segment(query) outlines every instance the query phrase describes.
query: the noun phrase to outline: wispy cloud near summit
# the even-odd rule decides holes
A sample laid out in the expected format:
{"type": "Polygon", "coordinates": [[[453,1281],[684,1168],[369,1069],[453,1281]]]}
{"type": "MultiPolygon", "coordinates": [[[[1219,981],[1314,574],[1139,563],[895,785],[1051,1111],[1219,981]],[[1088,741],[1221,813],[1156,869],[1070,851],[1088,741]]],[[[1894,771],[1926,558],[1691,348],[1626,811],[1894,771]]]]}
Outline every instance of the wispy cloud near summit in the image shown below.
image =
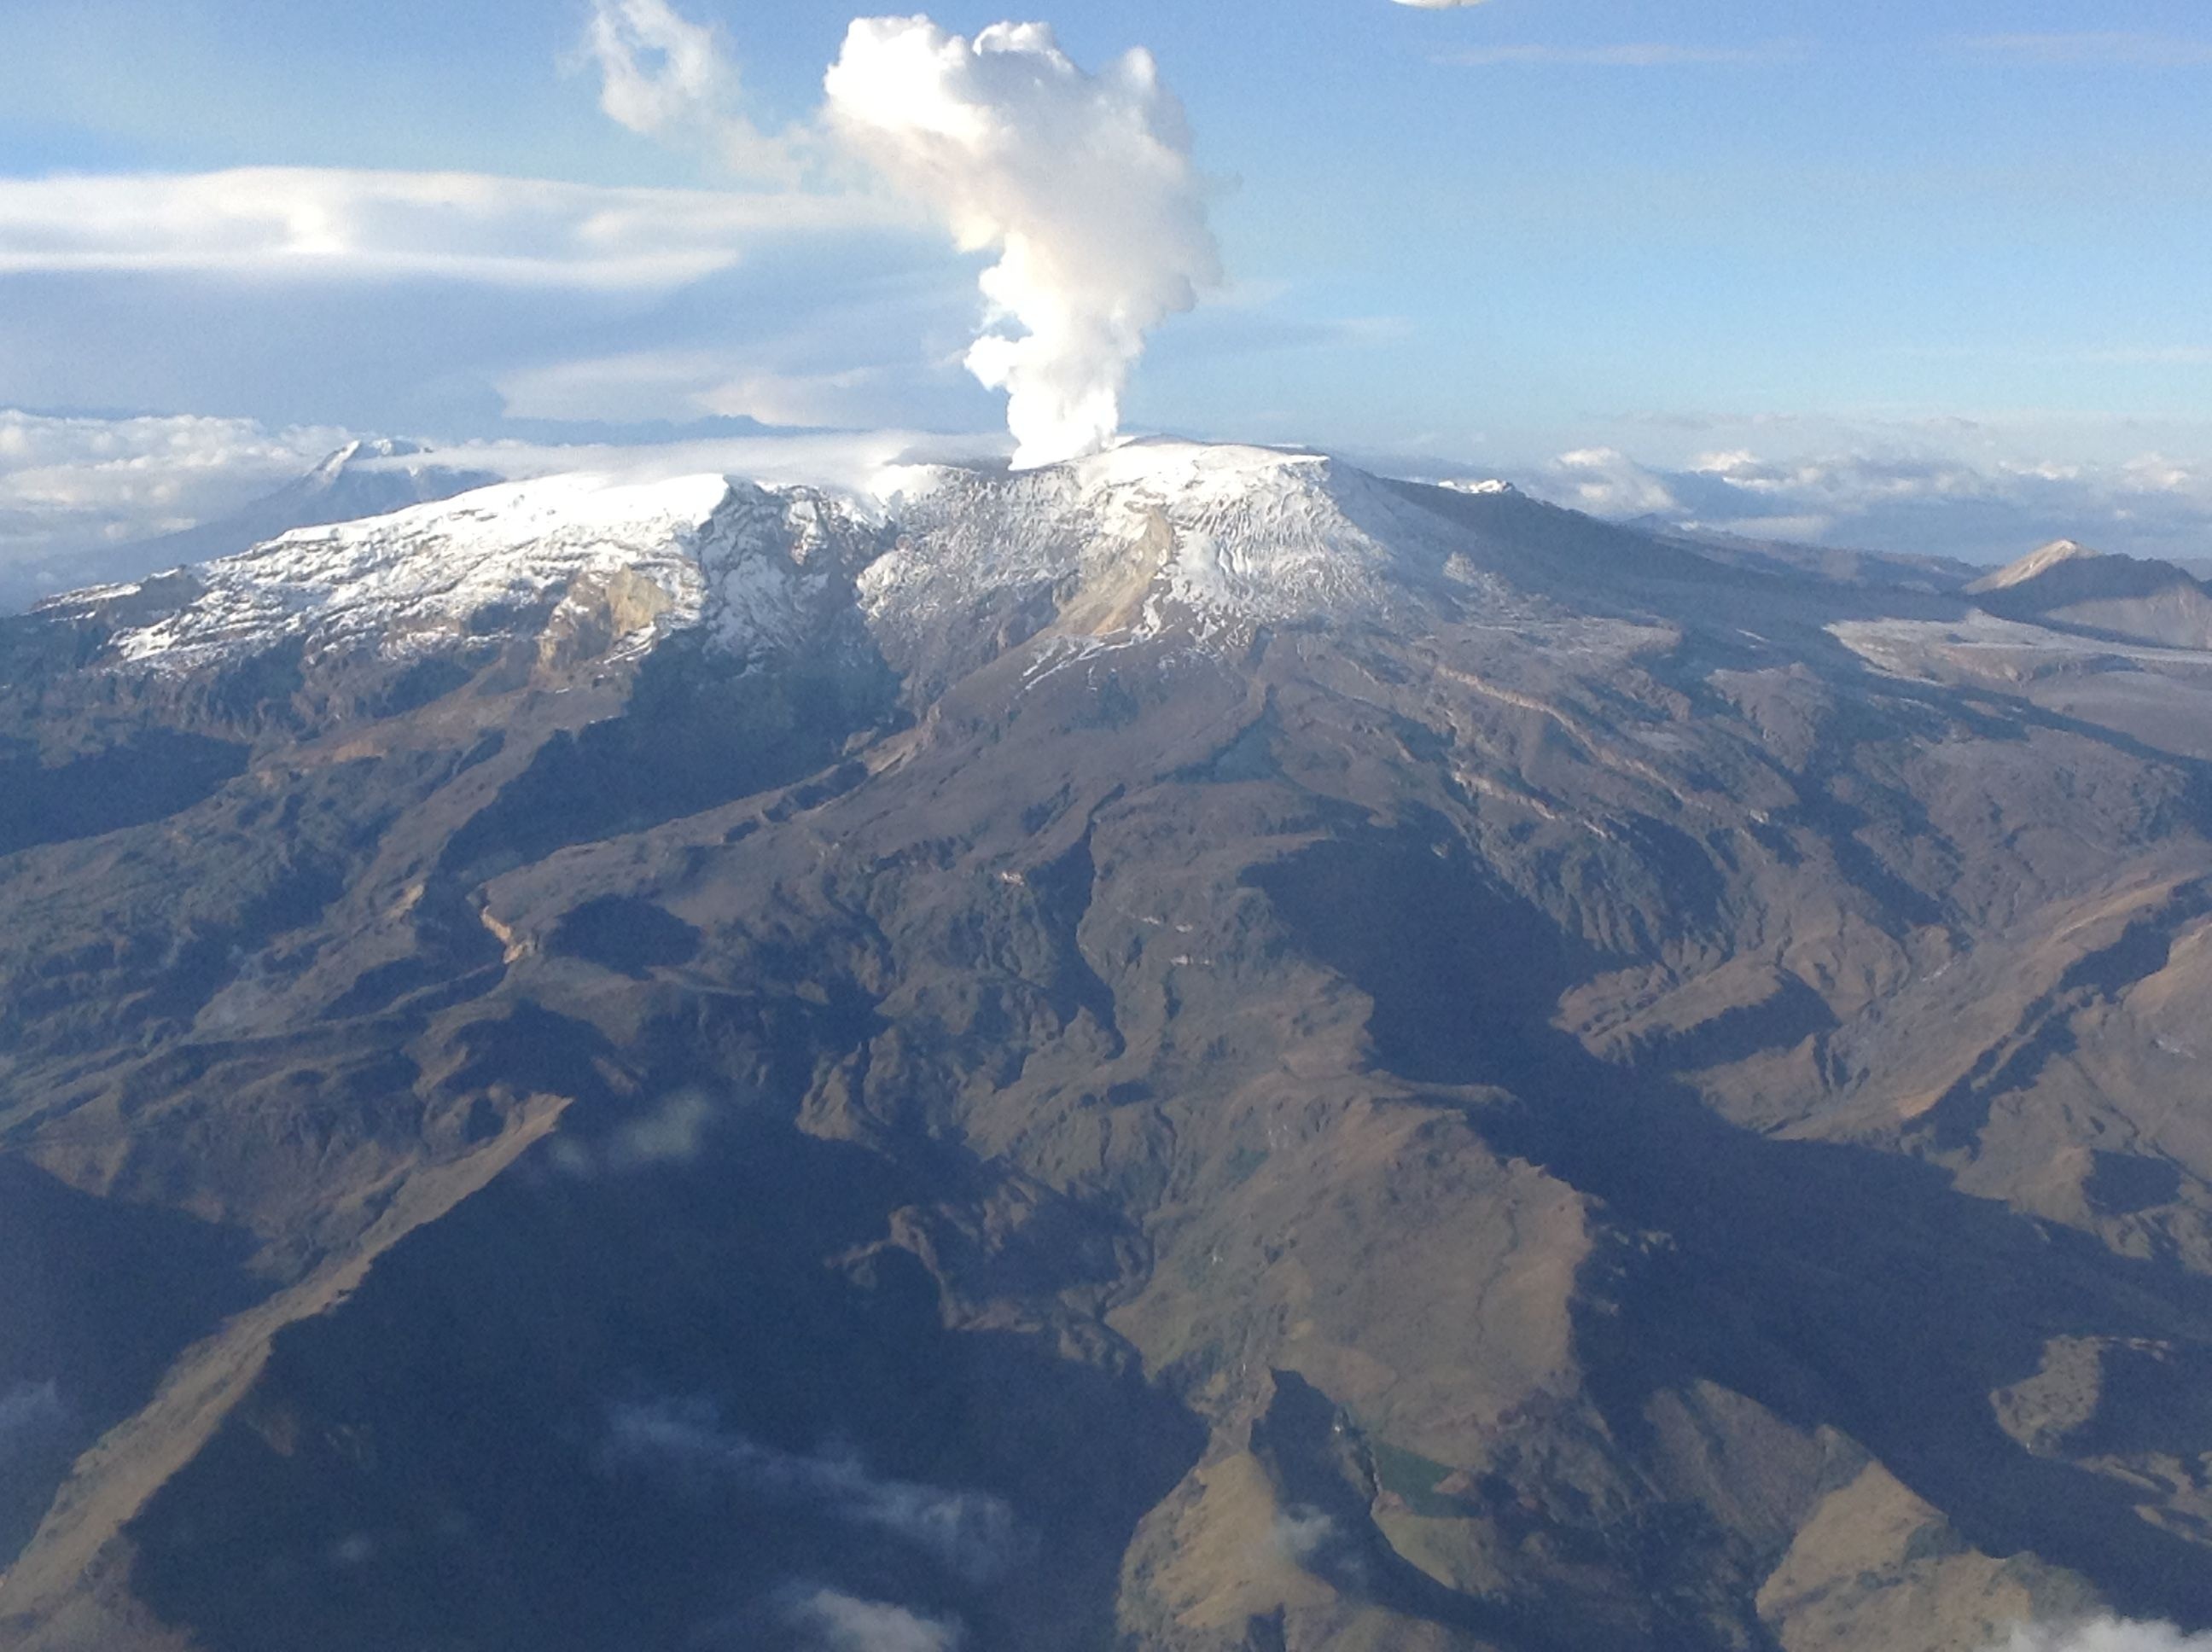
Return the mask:
{"type": "Polygon", "coordinates": [[[2049,65],[2118,66],[2170,69],[2212,65],[2212,39],[2198,39],[2128,31],[2079,31],[2067,32],[1996,33],[1966,37],[1962,43],[1972,51],[1993,58],[2049,65]]]}
{"type": "Polygon", "coordinates": [[[1511,65],[1542,65],[1635,68],[1766,64],[1805,61],[1811,54],[1808,45],[1795,41],[1776,41],[1745,46],[1701,46],[1661,42],[1635,42],[1575,46],[1539,44],[1502,44],[1437,55],[1438,63],[1471,66],[1511,65]]]}

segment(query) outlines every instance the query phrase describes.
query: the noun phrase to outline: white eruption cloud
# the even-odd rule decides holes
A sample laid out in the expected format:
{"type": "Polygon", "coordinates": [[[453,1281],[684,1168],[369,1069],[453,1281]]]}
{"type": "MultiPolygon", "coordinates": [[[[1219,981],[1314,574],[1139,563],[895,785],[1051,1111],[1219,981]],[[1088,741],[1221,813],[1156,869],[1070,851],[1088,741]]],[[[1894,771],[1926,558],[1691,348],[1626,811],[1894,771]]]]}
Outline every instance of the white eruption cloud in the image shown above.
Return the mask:
{"type": "Polygon", "coordinates": [[[2212,1634],[2188,1635],[2171,1624],[2103,1618],[2063,1626],[2017,1628],[2008,1643],[1992,1652],[2212,1652],[2212,1634]]]}
{"type": "Polygon", "coordinates": [[[1200,288],[1220,280],[1219,259],[1183,113],[1148,52],[1135,49],[1094,75],[1065,56],[1047,25],[999,23],[968,40],[920,17],[856,19],[825,82],[827,123],[838,137],[901,191],[933,209],[967,252],[995,251],[999,258],[980,278],[991,319],[964,359],[985,386],[1006,391],[1018,466],[1036,466],[1098,450],[1115,434],[1127,378],[1155,325],[1195,304],[1200,288]]]}

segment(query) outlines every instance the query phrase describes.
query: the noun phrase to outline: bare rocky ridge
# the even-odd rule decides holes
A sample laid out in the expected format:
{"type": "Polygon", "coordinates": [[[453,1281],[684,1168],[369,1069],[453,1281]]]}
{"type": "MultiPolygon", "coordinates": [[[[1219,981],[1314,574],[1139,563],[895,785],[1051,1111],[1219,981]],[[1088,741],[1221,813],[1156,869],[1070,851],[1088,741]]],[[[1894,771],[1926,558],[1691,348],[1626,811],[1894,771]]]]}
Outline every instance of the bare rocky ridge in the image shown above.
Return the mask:
{"type": "Polygon", "coordinates": [[[2100,1607],[2212,1628],[2212,1137],[2201,1012],[2212,983],[2211,652],[2081,604],[2021,604],[2073,558],[2001,586],[1616,530],[1512,494],[1391,483],[1313,455],[1142,443],[1042,472],[901,470],[865,496],[721,482],[525,483],[283,540],[179,577],[63,602],[1,629],[0,1174],[8,1178],[0,1375],[0,1642],[28,1649],[637,1649],[818,1645],[822,1613],[857,1600],[987,1649],[1981,1649],[2009,1621],[2100,1607]]]}

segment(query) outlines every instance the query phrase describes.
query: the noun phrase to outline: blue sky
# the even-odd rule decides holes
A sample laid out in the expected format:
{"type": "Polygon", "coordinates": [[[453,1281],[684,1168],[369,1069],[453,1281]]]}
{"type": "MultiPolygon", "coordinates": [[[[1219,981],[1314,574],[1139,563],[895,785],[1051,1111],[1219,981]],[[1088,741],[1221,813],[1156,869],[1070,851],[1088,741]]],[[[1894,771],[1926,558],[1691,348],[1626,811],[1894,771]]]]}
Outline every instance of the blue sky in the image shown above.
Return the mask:
{"type": "MultiPolygon", "coordinates": [[[[2212,22],[2199,0],[1812,5],[1792,0],[1506,0],[1430,10],[1383,0],[1064,3],[1042,9],[1069,56],[1089,67],[1142,44],[1188,110],[1227,282],[1157,331],[1124,403],[1131,426],[1282,441],[1545,478],[1560,496],[1620,511],[1710,483],[1755,495],[1737,516],[1860,540],[1917,496],[2012,510],[1983,528],[1886,528],[1978,555],[2066,518],[2168,551],[2189,550],[2212,492],[2212,22]]],[[[0,77],[0,404],[46,416],[139,414],[486,440],[750,411],[768,421],[990,431],[1002,404],[957,366],[975,324],[980,264],[921,220],[819,210],[798,225],[706,147],[629,131],[606,115],[584,41],[589,0],[304,9],[269,0],[13,0],[0,77]],[[314,263],[191,252],[202,197],[183,197],[157,258],[142,240],[161,203],[100,194],[119,177],[276,167],[312,210],[338,216],[337,252],[314,263]],[[757,202],[699,258],[684,195],[642,209],[639,268],[555,242],[608,191],[750,191],[757,202]],[[542,210],[332,200],[314,177],[469,173],[584,186],[542,210]],[[49,258],[54,214],[115,225],[71,234],[74,254],[109,235],[116,257],[49,258]],[[10,217],[8,186],[33,179],[49,191],[10,217]]],[[[851,6],[679,0],[743,75],[743,113],[768,131],[811,115],[851,6]]],[[[932,15],[967,33],[1006,14],[957,4],[932,15]]]]}

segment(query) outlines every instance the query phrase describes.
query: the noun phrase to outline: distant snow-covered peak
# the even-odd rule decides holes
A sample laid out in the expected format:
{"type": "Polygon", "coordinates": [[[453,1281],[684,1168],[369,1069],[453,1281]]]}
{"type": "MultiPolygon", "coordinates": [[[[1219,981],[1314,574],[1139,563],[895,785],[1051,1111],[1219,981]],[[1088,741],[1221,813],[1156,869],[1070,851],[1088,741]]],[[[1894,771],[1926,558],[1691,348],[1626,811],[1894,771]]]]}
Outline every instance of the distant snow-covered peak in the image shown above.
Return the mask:
{"type": "Polygon", "coordinates": [[[2061,538],[2043,546],[1966,587],[1970,592],[1985,592],[2008,589],[2031,581],[2064,564],[2101,558],[2105,554],[2069,538],[2061,538]]]}

